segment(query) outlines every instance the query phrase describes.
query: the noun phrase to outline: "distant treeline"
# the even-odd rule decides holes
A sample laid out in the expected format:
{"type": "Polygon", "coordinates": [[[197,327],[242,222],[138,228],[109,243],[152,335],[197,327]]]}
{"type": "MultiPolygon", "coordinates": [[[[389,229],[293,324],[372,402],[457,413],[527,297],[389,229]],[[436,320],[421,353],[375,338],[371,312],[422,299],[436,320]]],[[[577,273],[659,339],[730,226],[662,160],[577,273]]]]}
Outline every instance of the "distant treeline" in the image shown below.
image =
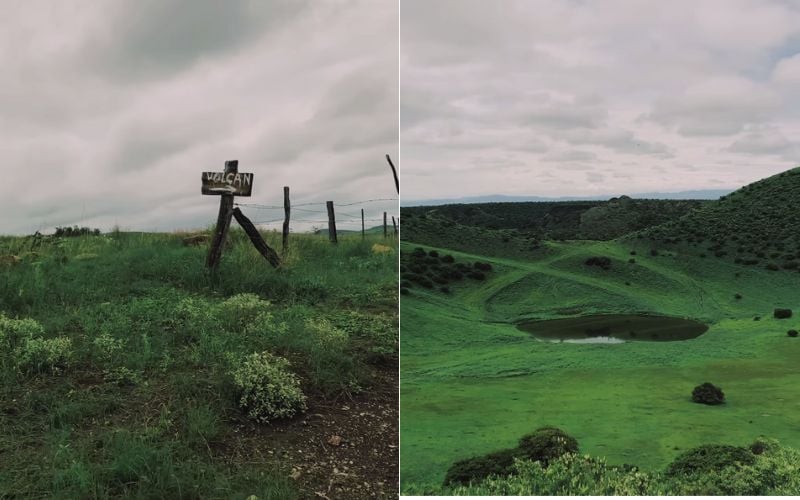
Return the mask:
{"type": "Polygon", "coordinates": [[[433,207],[403,207],[400,212],[403,219],[404,239],[414,241],[415,232],[429,221],[450,221],[459,225],[475,227],[493,231],[510,230],[538,240],[544,239],[553,240],[576,239],[610,240],[626,234],[677,219],[711,202],[703,200],[658,200],[632,199],[625,196],[604,201],[525,202],[441,205],[433,207]]]}
{"type": "Polygon", "coordinates": [[[55,230],[54,236],[59,237],[74,237],[90,235],[96,236],[101,234],[101,230],[96,228],[92,229],[88,227],[78,227],[77,225],[70,227],[69,226],[63,227],[56,227],[55,230]]]}

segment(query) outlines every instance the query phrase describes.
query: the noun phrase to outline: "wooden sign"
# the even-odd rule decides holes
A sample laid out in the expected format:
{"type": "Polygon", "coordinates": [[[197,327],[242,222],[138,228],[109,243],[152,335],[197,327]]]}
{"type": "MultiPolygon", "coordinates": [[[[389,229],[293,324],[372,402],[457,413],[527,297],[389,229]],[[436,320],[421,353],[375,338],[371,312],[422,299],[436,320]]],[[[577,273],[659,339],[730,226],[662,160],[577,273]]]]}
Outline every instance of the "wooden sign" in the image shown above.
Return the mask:
{"type": "Polygon", "coordinates": [[[253,177],[253,173],[225,172],[202,172],[202,195],[216,195],[251,196],[253,177]]]}

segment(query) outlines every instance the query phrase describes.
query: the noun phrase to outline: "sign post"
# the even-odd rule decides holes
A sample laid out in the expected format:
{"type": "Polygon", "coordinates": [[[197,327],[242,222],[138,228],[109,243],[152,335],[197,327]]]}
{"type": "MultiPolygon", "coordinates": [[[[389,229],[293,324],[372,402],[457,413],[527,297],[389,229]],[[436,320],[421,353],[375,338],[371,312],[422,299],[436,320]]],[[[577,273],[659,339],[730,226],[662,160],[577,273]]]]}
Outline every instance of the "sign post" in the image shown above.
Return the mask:
{"type": "Polygon", "coordinates": [[[203,172],[201,194],[206,195],[217,195],[221,197],[218,218],[206,264],[209,269],[217,270],[232,217],[236,216],[237,221],[242,225],[253,243],[262,255],[276,268],[281,264],[277,255],[266,243],[252,224],[241,212],[238,208],[234,210],[234,196],[250,196],[252,191],[253,173],[238,173],[238,160],[230,160],[225,162],[225,168],[223,172],[203,172]]]}

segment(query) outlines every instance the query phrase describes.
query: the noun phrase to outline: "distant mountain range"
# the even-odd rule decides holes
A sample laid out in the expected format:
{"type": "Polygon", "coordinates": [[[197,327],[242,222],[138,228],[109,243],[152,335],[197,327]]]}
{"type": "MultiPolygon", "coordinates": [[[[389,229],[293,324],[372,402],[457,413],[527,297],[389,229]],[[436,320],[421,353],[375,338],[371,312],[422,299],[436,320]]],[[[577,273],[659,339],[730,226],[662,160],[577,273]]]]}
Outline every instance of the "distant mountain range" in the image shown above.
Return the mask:
{"type": "MultiPolygon", "coordinates": [[[[409,207],[414,206],[427,206],[453,204],[496,203],[505,202],[542,202],[565,201],[592,201],[607,200],[618,195],[573,196],[557,197],[523,196],[491,195],[478,196],[444,199],[401,200],[401,206],[409,207]]],[[[734,189],[724,189],[720,190],[694,190],[666,193],[659,192],[639,193],[627,195],[635,199],[656,199],[679,200],[695,199],[700,200],[715,200],[734,191],[734,189]]]]}

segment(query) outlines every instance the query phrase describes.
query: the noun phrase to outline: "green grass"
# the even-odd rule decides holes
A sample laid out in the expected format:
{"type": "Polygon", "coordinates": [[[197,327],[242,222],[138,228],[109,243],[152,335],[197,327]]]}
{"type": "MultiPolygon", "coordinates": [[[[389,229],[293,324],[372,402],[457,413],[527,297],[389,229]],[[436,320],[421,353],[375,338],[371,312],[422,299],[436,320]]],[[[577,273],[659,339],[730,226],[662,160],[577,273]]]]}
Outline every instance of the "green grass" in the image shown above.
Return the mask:
{"type": "MultiPolygon", "coordinates": [[[[605,458],[612,464],[635,464],[646,470],[661,470],[682,451],[707,443],[747,443],[764,434],[790,447],[800,447],[800,435],[797,431],[800,343],[786,335],[788,328],[797,328],[799,319],[779,320],[771,318],[774,307],[800,308],[798,275],[736,265],[722,259],[707,259],[674,250],[651,256],[647,242],[626,242],[581,242],[545,243],[546,249],[537,260],[470,255],[439,248],[440,253],[452,253],[457,259],[490,261],[495,269],[487,283],[453,285],[450,296],[416,287],[401,299],[402,328],[401,345],[401,482],[404,491],[420,491],[440,485],[446,470],[454,461],[514,446],[518,437],[542,426],[557,426],[577,438],[582,452],[605,458]],[[547,319],[591,314],[647,312],[698,319],[712,325],[708,332],[696,339],[679,342],[631,342],[613,345],[541,343],[512,325],[522,319],[547,319]],[[692,388],[707,380],[724,388],[728,403],[718,408],[690,403],[692,388]],[[590,256],[609,256],[613,263],[608,271],[582,264],[590,256]],[[636,250],[636,264],[628,264],[631,250],[636,250]]],[[[402,249],[409,251],[418,245],[405,242],[402,249]]]]}
{"type": "MultiPolygon", "coordinates": [[[[266,350],[288,359],[307,396],[314,404],[369,390],[376,368],[397,362],[397,253],[373,253],[372,244],[396,245],[396,239],[383,240],[382,236],[345,236],[335,245],[313,235],[293,235],[282,267],[274,270],[256,251],[241,231],[233,230],[217,273],[211,275],[205,268],[206,247],[183,247],[180,234],[114,233],[106,235],[46,239],[37,245],[30,238],[0,237],[0,300],[0,315],[6,318],[6,330],[23,323],[36,342],[1,337],[0,371],[0,498],[236,498],[285,499],[306,497],[288,476],[287,464],[247,454],[247,448],[232,454],[245,413],[238,406],[231,373],[245,355],[266,350]],[[29,346],[33,362],[23,363],[13,352],[15,343],[29,346]]],[[[280,233],[267,233],[266,240],[275,248],[280,248],[280,233]]]]}

